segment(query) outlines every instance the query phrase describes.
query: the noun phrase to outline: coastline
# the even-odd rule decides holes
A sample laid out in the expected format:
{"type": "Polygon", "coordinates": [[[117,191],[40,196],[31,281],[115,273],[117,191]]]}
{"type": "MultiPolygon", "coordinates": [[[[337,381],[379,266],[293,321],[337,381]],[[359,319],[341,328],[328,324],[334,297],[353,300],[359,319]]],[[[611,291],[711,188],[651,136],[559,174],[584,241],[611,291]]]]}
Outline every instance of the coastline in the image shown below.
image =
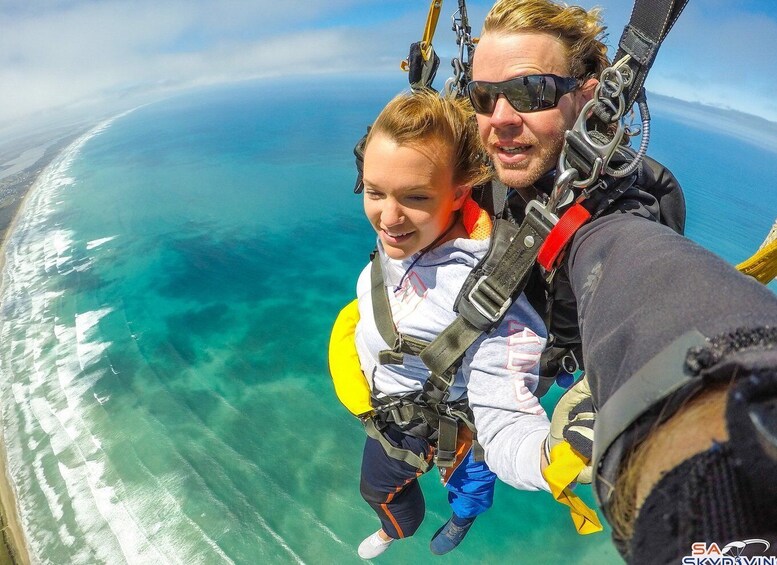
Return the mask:
{"type": "MultiPolygon", "coordinates": [[[[80,129],[75,132],[29,146],[20,149],[9,146],[0,149],[0,268],[4,266],[5,249],[8,235],[12,232],[19,213],[26,199],[39,176],[63,150],[86,131],[80,129]]],[[[0,565],[27,565],[31,562],[18,510],[18,506],[8,469],[5,443],[0,435],[0,528],[3,543],[0,543],[0,565]]]]}

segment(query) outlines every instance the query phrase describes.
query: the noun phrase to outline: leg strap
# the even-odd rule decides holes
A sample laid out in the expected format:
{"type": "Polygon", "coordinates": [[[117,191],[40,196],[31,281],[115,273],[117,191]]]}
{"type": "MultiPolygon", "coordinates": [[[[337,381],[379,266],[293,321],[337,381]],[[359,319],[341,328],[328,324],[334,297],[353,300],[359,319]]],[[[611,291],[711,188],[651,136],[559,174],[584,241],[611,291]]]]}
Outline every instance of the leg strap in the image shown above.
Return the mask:
{"type": "Polygon", "coordinates": [[[417,454],[411,451],[394,446],[389,441],[377,427],[373,418],[364,419],[365,430],[368,436],[379,442],[389,457],[405,462],[419,469],[424,473],[428,471],[432,466],[426,461],[423,454],[417,454]]]}

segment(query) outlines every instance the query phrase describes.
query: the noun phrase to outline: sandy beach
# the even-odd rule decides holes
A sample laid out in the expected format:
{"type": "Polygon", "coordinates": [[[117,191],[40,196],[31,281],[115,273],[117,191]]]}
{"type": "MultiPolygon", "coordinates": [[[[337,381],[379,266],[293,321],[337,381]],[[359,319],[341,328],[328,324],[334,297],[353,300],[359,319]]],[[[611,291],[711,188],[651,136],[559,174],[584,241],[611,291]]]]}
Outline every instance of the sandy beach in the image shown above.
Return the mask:
{"type": "MultiPolygon", "coordinates": [[[[28,138],[19,142],[8,143],[0,148],[0,243],[0,268],[3,262],[6,237],[13,228],[16,217],[32,187],[39,176],[59,153],[84,132],[80,128],[79,131],[63,134],[49,134],[41,139],[28,138]]],[[[3,542],[0,546],[0,565],[12,564],[18,565],[31,563],[20,520],[17,505],[7,467],[7,459],[4,443],[0,439],[0,526],[3,542]]]]}

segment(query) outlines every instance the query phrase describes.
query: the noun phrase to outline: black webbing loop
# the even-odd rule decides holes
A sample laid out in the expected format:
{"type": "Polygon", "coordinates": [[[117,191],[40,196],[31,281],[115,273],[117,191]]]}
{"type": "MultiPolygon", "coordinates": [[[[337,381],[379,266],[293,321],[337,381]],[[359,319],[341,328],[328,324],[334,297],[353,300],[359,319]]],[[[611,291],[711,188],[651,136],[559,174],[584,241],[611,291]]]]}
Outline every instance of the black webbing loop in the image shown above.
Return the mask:
{"type": "Polygon", "coordinates": [[[504,217],[505,213],[509,189],[509,187],[495,178],[486,183],[473,188],[473,198],[478,204],[483,209],[490,215],[497,219],[504,217]]]}
{"type": "Polygon", "coordinates": [[[363,170],[364,154],[367,137],[372,126],[368,126],[367,131],[362,138],[358,141],[353,150],[357,172],[357,176],[354,187],[354,193],[358,194],[362,193],[364,188],[363,179],[363,170]]]}
{"type": "Polygon", "coordinates": [[[409,76],[408,79],[412,90],[417,90],[427,88],[432,89],[432,84],[436,75],[440,62],[439,57],[431,47],[431,57],[426,61],[423,56],[423,47],[422,42],[416,42],[411,44],[409,54],[407,59],[409,76]]]}
{"type": "MultiPolygon", "coordinates": [[[[591,177],[598,159],[599,173],[603,165],[602,157],[585,139],[580,132],[573,130],[568,130],[565,135],[566,146],[565,147],[565,156],[567,165],[577,170],[580,178],[585,179],[591,177]]],[[[600,116],[600,119],[606,123],[608,121],[600,116]]],[[[595,112],[599,105],[594,105],[595,112]]]]}
{"type": "Polygon", "coordinates": [[[632,83],[627,87],[626,100],[626,109],[631,108],[643,86],[661,44],[686,5],[689,0],[635,0],[634,6],[629,22],[625,27],[620,39],[615,61],[619,60],[628,54],[631,58],[628,63],[633,75],[632,83]]]}
{"type": "Polygon", "coordinates": [[[437,452],[435,458],[436,463],[439,467],[444,468],[451,467],[455,463],[458,434],[458,423],[453,417],[439,415],[439,434],[437,444],[437,452]]]}

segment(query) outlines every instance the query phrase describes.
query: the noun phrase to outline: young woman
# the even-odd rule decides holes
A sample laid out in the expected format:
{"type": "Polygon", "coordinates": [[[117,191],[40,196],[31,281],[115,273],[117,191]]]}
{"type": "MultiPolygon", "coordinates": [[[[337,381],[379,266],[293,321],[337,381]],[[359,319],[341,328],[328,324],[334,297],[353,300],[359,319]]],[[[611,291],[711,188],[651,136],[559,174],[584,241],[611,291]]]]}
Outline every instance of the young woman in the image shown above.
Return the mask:
{"type": "Polygon", "coordinates": [[[465,100],[440,97],[435,91],[399,95],[384,108],[372,127],[366,141],[363,168],[365,214],[378,235],[376,254],[357,282],[359,320],[355,338],[361,369],[369,384],[373,411],[364,419],[368,433],[362,463],[361,492],[381,520],[381,528],[361,542],[359,556],[370,559],[384,552],[394,540],[411,536],[420,525],[426,508],[417,478],[437,460],[454,514],[432,539],[431,550],[440,555],[457,547],[477,516],[491,507],[496,477],[472,450],[473,418],[479,436],[488,446],[485,460],[503,459],[499,466],[509,470],[501,479],[524,490],[549,489],[541,473],[549,421],[533,392],[536,386],[539,359],[546,341],[544,324],[523,295],[514,301],[499,325],[470,346],[456,370],[443,404],[430,403],[423,389],[431,374],[411,345],[430,342],[457,318],[453,305],[465,279],[489,248],[487,239],[471,239],[464,219],[477,207],[470,197],[472,187],[488,179],[472,110],[465,100]],[[443,420],[449,423],[449,415],[458,429],[455,462],[442,464],[439,458],[453,452],[443,448],[443,420]],[[508,427],[511,433],[498,434],[508,427]]]}

